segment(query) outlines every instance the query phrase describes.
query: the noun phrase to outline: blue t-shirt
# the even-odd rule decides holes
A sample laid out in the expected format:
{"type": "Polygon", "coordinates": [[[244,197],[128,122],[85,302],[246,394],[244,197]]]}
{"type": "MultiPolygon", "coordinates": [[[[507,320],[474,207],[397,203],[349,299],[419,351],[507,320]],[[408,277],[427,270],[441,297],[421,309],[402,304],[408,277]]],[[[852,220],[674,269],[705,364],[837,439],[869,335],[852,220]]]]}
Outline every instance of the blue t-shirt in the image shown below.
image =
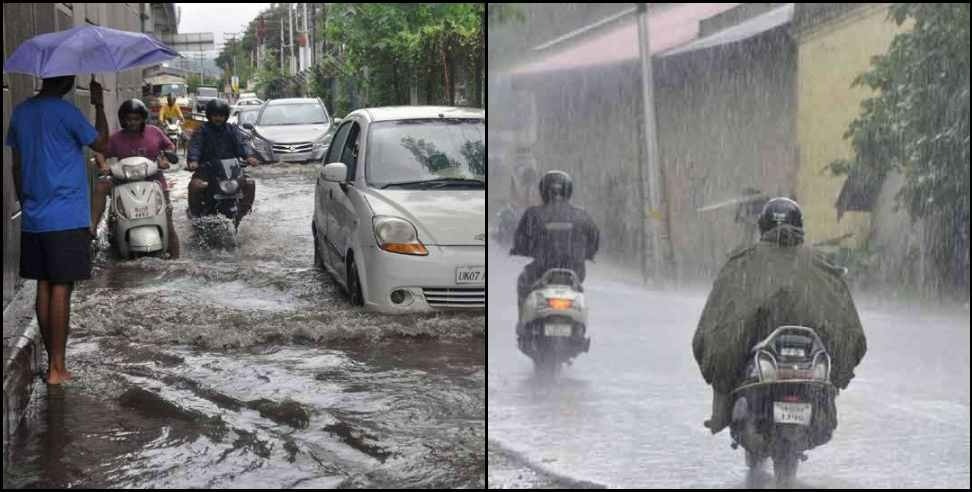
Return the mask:
{"type": "Polygon", "coordinates": [[[89,186],[82,146],[92,144],[97,138],[98,132],[87,120],[77,107],[62,99],[51,97],[32,97],[19,104],[13,112],[7,137],[6,144],[20,153],[22,181],[22,231],[35,233],[68,230],[90,227],[90,209],[89,186]]]}

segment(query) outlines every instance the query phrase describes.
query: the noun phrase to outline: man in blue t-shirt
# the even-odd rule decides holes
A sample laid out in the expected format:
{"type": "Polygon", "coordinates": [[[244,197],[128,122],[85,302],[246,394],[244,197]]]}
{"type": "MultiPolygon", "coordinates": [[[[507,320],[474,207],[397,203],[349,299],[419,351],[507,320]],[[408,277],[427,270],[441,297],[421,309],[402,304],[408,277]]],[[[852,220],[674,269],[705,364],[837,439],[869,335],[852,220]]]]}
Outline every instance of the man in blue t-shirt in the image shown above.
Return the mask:
{"type": "Polygon", "coordinates": [[[20,276],[38,281],[35,310],[48,355],[48,384],[58,384],[71,377],[64,364],[70,309],[70,298],[74,283],[91,277],[91,226],[89,188],[83,149],[86,145],[99,152],[107,151],[108,127],[104,112],[102,86],[92,79],[90,86],[90,99],[96,110],[96,128],[91,126],[79,109],[61,98],[74,88],[75,76],[45,78],[39,94],[17,105],[12,114],[6,142],[13,150],[13,178],[22,213],[20,276]]]}

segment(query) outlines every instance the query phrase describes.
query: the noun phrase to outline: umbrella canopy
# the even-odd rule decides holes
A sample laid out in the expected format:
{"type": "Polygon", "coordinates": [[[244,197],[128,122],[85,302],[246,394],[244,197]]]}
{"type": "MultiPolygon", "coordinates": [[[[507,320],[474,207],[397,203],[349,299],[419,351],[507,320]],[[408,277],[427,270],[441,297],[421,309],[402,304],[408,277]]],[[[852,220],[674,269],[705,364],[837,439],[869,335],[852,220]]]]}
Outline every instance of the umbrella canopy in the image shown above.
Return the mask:
{"type": "Polygon", "coordinates": [[[4,64],[4,71],[33,75],[43,78],[91,73],[114,72],[150,65],[180,56],[176,51],[146,34],[119,30],[104,27],[85,25],[64,31],[42,34],[29,39],[19,46],[4,64]]]}

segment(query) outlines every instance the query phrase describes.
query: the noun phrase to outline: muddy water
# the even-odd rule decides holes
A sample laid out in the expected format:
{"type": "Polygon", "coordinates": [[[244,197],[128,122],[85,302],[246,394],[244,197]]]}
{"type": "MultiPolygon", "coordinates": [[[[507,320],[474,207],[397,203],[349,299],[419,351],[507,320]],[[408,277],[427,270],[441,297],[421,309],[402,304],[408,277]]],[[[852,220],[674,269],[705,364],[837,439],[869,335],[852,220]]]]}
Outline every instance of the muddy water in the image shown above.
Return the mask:
{"type": "Polygon", "coordinates": [[[71,385],[37,390],[31,405],[32,414],[11,448],[11,466],[4,470],[4,487],[401,487],[485,487],[485,315],[481,312],[390,317],[353,308],[329,275],[314,268],[310,228],[316,166],[283,166],[252,169],[258,187],[254,213],[244,219],[237,235],[228,224],[213,224],[201,231],[191,225],[185,217],[187,171],[170,172],[176,225],[183,249],[180,260],[145,258],[124,262],[114,258],[104,240],[91,281],[80,284],[73,298],[68,364],[76,379],[71,385]]]}

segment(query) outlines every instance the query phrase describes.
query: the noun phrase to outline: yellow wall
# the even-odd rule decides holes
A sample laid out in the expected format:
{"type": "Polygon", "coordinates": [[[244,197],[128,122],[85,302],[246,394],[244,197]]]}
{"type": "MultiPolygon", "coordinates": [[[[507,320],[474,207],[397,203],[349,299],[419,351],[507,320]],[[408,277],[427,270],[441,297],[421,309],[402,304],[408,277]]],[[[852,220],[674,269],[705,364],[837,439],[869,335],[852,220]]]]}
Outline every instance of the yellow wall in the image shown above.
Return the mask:
{"type": "Polygon", "coordinates": [[[860,246],[870,233],[870,213],[847,212],[838,223],[835,204],[846,177],[831,177],[824,167],[835,159],[852,157],[853,151],[851,142],[842,138],[851,121],[860,114],[860,101],[874,93],[867,87],[849,87],[856,77],[869,69],[871,57],[886,52],[899,28],[893,21],[887,20],[887,7],[875,5],[856,10],[800,35],[798,39],[797,128],[799,147],[799,169],[797,177],[797,198],[803,210],[808,243],[836,237],[853,232],[854,236],[847,244],[860,246]]]}

